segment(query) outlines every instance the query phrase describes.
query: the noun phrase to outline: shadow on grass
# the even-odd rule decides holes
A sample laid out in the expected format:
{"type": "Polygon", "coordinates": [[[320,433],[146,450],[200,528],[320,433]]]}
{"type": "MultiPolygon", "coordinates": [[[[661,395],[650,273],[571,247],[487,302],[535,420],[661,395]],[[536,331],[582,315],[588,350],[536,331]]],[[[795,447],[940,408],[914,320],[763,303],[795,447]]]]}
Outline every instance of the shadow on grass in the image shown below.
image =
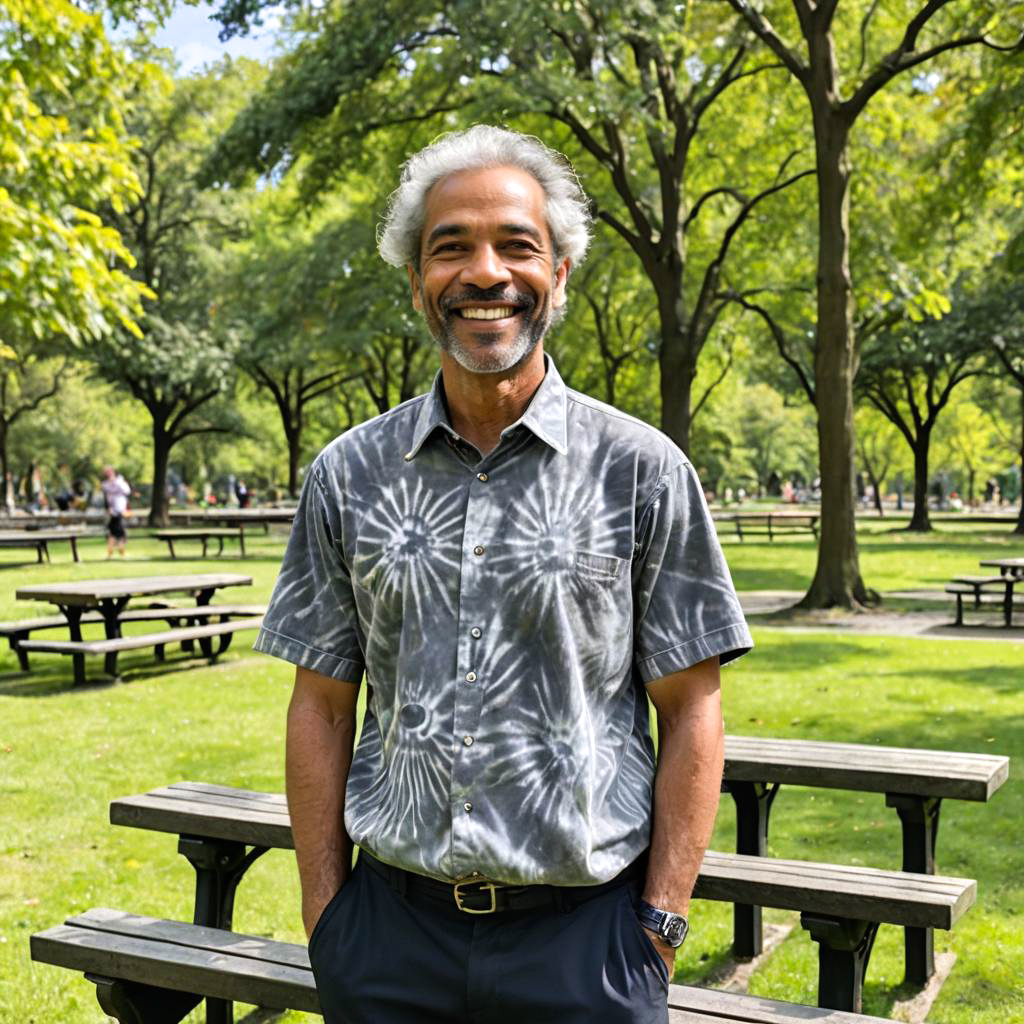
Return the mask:
{"type": "MultiPolygon", "coordinates": [[[[203,655],[180,652],[181,655],[163,662],[138,662],[120,667],[116,679],[102,673],[102,658],[97,657],[91,672],[87,663],[87,681],[81,685],[73,685],[70,665],[47,667],[26,674],[19,671],[0,674],[0,696],[37,698],[58,697],[70,694],[101,692],[122,684],[132,684],[188,672],[201,668],[224,665],[241,659],[223,654],[213,664],[203,655]]],[[[251,653],[243,648],[233,650],[232,655],[251,653]]]]}

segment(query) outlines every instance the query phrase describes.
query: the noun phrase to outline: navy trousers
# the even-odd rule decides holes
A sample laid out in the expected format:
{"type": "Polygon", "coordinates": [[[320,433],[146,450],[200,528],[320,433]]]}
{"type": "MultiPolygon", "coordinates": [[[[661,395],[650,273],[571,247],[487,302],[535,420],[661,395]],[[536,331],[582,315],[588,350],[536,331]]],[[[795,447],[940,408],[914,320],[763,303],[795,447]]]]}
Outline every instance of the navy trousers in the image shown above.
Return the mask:
{"type": "Polygon", "coordinates": [[[568,910],[548,908],[474,916],[426,895],[401,894],[376,873],[357,863],[350,879],[326,907],[310,939],[309,954],[326,1024],[661,1024],[667,1024],[668,969],[637,919],[634,908],[642,887],[639,882],[624,883],[568,910]]]}

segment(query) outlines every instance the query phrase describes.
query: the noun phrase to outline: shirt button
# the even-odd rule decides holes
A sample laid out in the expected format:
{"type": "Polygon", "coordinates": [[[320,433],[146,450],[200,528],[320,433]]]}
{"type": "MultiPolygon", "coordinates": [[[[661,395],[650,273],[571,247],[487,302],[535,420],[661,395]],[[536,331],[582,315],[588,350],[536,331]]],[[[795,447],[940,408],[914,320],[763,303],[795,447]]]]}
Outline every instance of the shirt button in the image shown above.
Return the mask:
{"type": "Polygon", "coordinates": [[[478,627],[473,627],[470,632],[471,632],[471,636],[475,639],[479,639],[482,635],[482,630],[478,627]]]}
{"type": "Polygon", "coordinates": [[[472,811],[473,807],[472,802],[467,802],[463,804],[464,810],[468,813],[472,811]]]}
{"type": "Polygon", "coordinates": [[[477,474],[477,479],[481,482],[487,482],[489,478],[488,474],[486,472],[482,472],[477,474]]]}
{"type": "Polygon", "coordinates": [[[466,681],[471,683],[476,681],[478,677],[475,671],[469,671],[465,677],[466,681]]]}
{"type": "Polygon", "coordinates": [[[473,737],[469,735],[463,737],[463,742],[466,747],[472,746],[474,741],[473,737]]]}
{"type": "Polygon", "coordinates": [[[485,547],[478,545],[473,548],[473,553],[478,556],[482,556],[485,552],[485,547]]]}

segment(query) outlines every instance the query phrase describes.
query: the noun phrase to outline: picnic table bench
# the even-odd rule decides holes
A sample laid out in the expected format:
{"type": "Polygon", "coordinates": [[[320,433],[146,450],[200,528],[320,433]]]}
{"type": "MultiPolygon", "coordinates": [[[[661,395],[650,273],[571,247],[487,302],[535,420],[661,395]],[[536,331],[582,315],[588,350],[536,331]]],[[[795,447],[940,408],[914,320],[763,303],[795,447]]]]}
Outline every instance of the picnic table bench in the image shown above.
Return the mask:
{"type": "Polygon", "coordinates": [[[103,536],[102,531],[78,529],[21,529],[0,531],[0,548],[35,548],[38,562],[50,561],[49,544],[59,542],[69,542],[74,562],[80,561],[77,544],[78,540],[87,537],[103,536]]]}
{"type": "MultiPolygon", "coordinates": [[[[121,652],[153,647],[157,661],[165,661],[165,650],[168,645],[179,643],[188,651],[197,640],[205,657],[212,663],[228,648],[235,632],[257,629],[262,625],[262,615],[238,619],[226,618],[220,622],[172,629],[141,635],[109,638],[91,641],[27,641],[21,644],[21,650],[65,654],[79,659],[87,655],[105,655],[105,673],[117,679],[117,655],[121,652]],[[214,648],[212,640],[219,637],[219,644],[214,648]]],[[[75,683],[79,684],[86,681],[76,673],[75,683]]]]}
{"type": "Polygon", "coordinates": [[[777,534],[786,535],[810,533],[817,539],[819,513],[778,512],[767,513],[734,513],[727,518],[733,522],[739,541],[744,541],[746,535],[767,535],[771,542],[777,534]]]}
{"type": "MultiPolygon", "coordinates": [[[[125,607],[120,613],[118,622],[165,621],[174,629],[181,624],[196,625],[206,620],[226,621],[230,618],[239,617],[262,616],[266,610],[264,605],[252,604],[222,604],[199,606],[176,606],[161,602],[152,602],[149,606],[142,608],[125,607]]],[[[7,637],[10,649],[17,655],[21,670],[27,673],[30,669],[28,651],[23,647],[33,633],[68,627],[68,620],[62,614],[0,623],[0,637],[7,637]]],[[[81,625],[103,623],[104,619],[100,611],[84,611],[79,621],[81,625]]],[[[193,644],[187,640],[182,642],[183,650],[192,650],[193,644]]]]}
{"type": "Polygon", "coordinates": [[[169,552],[172,559],[176,558],[174,545],[176,541],[199,540],[202,547],[201,558],[207,558],[208,545],[211,540],[216,540],[218,545],[216,554],[220,556],[223,552],[225,539],[238,539],[241,556],[245,558],[245,549],[244,532],[242,528],[214,527],[167,529],[152,532],[151,536],[168,544],[169,552]]]}
{"type": "MultiPolygon", "coordinates": [[[[1005,756],[819,741],[726,735],[723,786],[731,795],[736,806],[737,852],[763,856],[766,852],[770,810],[781,784],[885,794],[885,805],[896,810],[902,826],[902,867],[905,872],[935,874],[935,849],[942,799],[987,802],[1009,777],[1009,759],[1005,756]]],[[[905,934],[906,981],[920,987],[935,972],[932,930],[910,925],[905,934]]],[[[734,910],[734,953],[751,958],[763,951],[760,907],[739,902],[734,910]]]]}
{"type": "MultiPolygon", "coordinates": [[[[123,1024],[175,1024],[206,997],[221,1007],[239,1001],[275,1010],[292,1009],[317,1014],[321,1013],[306,946],[199,925],[139,916],[115,910],[94,909],[68,919],[65,924],[31,936],[31,959],[82,972],[94,984],[102,1010],[123,1024]]],[[[669,1024],[871,1024],[883,1024],[883,1019],[682,985],[669,985],[669,1024]]],[[[231,1024],[231,1009],[224,1015],[213,1011],[217,1024],[231,1024]]],[[[208,1024],[213,1024],[208,1006],[208,1024]]]]}
{"type": "MultiPolygon", "coordinates": [[[[801,911],[801,923],[819,945],[819,1005],[854,1012],[860,1009],[864,973],[879,924],[886,923],[923,928],[950,928],[976,899],[973,880],[707,851],[696,884],[693,897],[801,911]]],[[[111,802],[110,819],[112,823],[179,835],[178,849],[196,871],[194,923],[230,929],[236,888],[251,864],[271,848],[294,849],[285,795],[193,782],[184,782],[111,802]]]]}
{"type": "Polygon", "coordinates": [[[945,591],[956,596],[956,616],[954,625],[963,626],[963,601],[965,596],[973,597],[973,607],[979,611],[985,604],[998,606],[1003,614],[1004,626],[1010,627],[1012,623],[1014,588],[1019,578],[1012,574],[1003,574],[996,576],[961,576],[953,578],[945,587],[945,591]]]}
{"type": "Polygon", "coordinates": [[[32,641],[18,642],[23,650],[49,651],[71,655],[75,685],[85,683],[85,656],[102,652],[105,656],[105,670],[109,676],[117,676],[117,654],[122,650],[151,645],[162,648],[168,643],[198,640],[203,651],[208,657],[215,657],[224,650],[225,644],[214,655],[211,638],[216,635],[226,636],[240,629],[253,628],[245,619],[190,627],[184,631],[172,630],[143,637],[122,638],[121,615],[131,598],[160,596],[172,593],[194,594],[197,608],[209,605],[213,595],[219,588],[252,584],[252,576],[222,573],[77,581],[58,584],[35,585],[19,588],[15,595],[18,600],[47,601],[56,605],[67,621],[70,641],[32,641]],[[100,651],[96,641],[84,641],[81,632],[82,617],[88,610],[98,610],[103,620],[106,641],[127,639],[126,644],[109,644],[100,651]]]}

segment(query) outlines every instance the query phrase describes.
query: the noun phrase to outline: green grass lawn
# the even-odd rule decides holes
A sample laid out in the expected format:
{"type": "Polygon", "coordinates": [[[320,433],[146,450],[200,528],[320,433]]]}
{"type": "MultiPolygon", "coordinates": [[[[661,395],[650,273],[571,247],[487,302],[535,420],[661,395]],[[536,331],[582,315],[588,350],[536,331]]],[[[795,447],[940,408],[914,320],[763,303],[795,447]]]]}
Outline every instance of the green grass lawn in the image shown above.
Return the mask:
{"type": "MultiPolygon", "coordinates": [[[[251,653],[244,633],[218,665],[176,660],[158,668],[147,651],[123,658],[124,682],[71,690],[68,659],[36,655],[31,676],[21,676],[9,651],[0,656],[0,1021],[85,1023],[104,1020],[89,985],[75,974],[28,961],[28,935],[92,905],[189,920],[193,888],[191,869],[176,852],[174,837],[108,825],[109,800],[185,778],[275,790],[283,787],[283,723],[293,670],[283,663],[251,653]]],[[[1024,643],[883,637],[757,629],[757,651],[723,673],[728,731],[1000,753],[1016,758],[1024,753],[1024,643]]],[[[936,948],[955,950],[960,958],[929,1016],[933,1024],[1024,1024],[1020,979],[1024,974],[1024,850],[1016,837],[1024,812],[1024,788],[1012,777],[988,806],[951,801],[944,804],[938,846],[939,871],[978,879],[978,902],[951,934],[937,933],[936,948]]],[[[772,813],[771,852],[778,856],[899,868],[899,821],[880,796],[790,788],[781,791],[772,813]]],[[[127,562],[106,563],[101,544],[87,543],[79,566],[55,548],[53,565],[0,569],[0,618],[23,617],[43,610],[12,600],[17,584],[111,575],[238,570],[254,576],[255,586],[228,590],[220,600],[260,601],[268,598],[282,550],[282,537],[252,534],[252,557],[171,562],[154,542],[132,537],[127,562]]],[[[928,537],[864,535],[864,572],[880,590],[937,585],[992,549],[989,537],[1019,551],[1002,533],[928,537]]],[[[234,924],[236,930],[299,941],[298,886],[289,853],[272,851],[255,864],[240,889],[234,924]]],[[[726,546],[739,586],[761,589],[802,589],[813,570],[813,544],[801,541],[726,546]]],[[[816,950],[798,926],[750,981],[752,993],[814,1004],[816,979],[816,950]]],[[[728,956],[731,908],[707,902],[693,904],[693,932],[678,963],[677,980],[699,980],[728,956]]],[[[882,927],[868,972],[865,1011],[884,1016],[901,995],[902,935],[896,928],[882,927]]],[[[735,817],[726,797],[713,844],[731,849],[735,817]]],[[[796,915],[765,912],[767,920],[793,922],[796,915]]],[[[92,658],[87,668],[98,678],[103,662],[92,658]]]]}
{"type": "MultiPolygon", "coordinates": [[[[1024,557],[1024,536],[1012,534],[1010,526],[967,526],[943,524],[942,529],[926,534],[910,533],[889,523],[875,521],[859,525],[858,536],[862,575],[867,585],[883,594],[887,591],[918,589],[941,589],[951,578],[958,575],[987,573],[977,564],[983,558],[1024,557]]],[[[769,542],[766,537],[739,543],[728,523],[721,523],[719,532],[738,590],[804,590],[812,578],[816,562],[816,543],[813,538],[796,535],[769,542]]]]}

